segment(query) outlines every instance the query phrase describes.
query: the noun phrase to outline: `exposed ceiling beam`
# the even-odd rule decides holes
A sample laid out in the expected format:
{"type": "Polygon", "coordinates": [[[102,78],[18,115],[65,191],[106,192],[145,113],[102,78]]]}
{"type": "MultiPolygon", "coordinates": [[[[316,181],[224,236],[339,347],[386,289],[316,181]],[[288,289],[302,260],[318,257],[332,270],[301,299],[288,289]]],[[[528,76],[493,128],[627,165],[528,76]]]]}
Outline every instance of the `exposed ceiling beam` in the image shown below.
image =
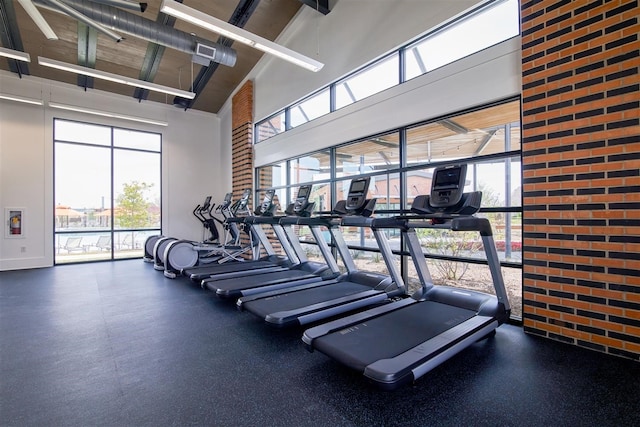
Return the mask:
{"type": "MultiPolygon", "coordinates": [[[[6,48],[20,51],[24,51],[15,13],[14,4],[13,0],[0,0],[0,40],[2,41],[2,45],[6,48]]],[[[7,58],[10,71],[16,73],[21,77],[23,75],[30,75],[28,64],[25,62],[7,58]]]]}
{"type": "Polygon", "coordinates": [[[387,148],[395,148],[399,147],[397,142],[390,142],[385,140],[381,138],[372,138],[368,140],[370,141],[377,144],[387,148]]]}
{"type": "MultiPolygon", "coordinates": [[[[142,80],[152,82],[155,78],[155,76],[159,68],[161,60],[166,47],[150,42],[147,46],[145,57],[139,75],[139,79],[142,80]]],[[[139,88],[135,88],[133,97],[141,101],[147,99],[150,92],[148,89],[139,88]]]]}
{"type": "Polygon", "coordinates": [[[444,119],[437,122],[439,123],[439,124],[450,130],[459,134],[465,134],[469,132],[469,129],[459,124],[453,120],[449,119],[444,119]]]}
{"type": "Polygon", "coordinates": [[[325,15],[326,15],[330,12],[329,1],[327,0],[299,0],[299,1],[325,15]]]}
{"type": "MultiPolygon", "coordinates": [[[[97,44],[98,34],[95,29],[79,21],[78,22],[78,65],[90,68],[95,68],[97,53],[97,44]]],[[[94,88],[94,77],[78,74],[77,79],[78,86],[86,88],[94,88]]]]}
{"type": "MultiPolygon", "coordinates": [[[[80,0],[64,0],[66,7],[72,7],[79,14],[104,28],[109,27],[148,41],[152,44],[164,45],[160,47],[148,47],[140,74],[142,78],[138,80],[152,82],[157,72],[164,51],[164,47],[168,47],[193,54],[196,43],[203,43],[209,46],[214,46],[216,51],[215,66],[219,63],[230,66],[234,65],[236,61],[236,52],[225,45],[215,43],[175,29],[173,26],[175,19],[162,14],[154,21],[145,18],[106,4],[99,5],[90,1],[80,0]]],[[[59,3],[59,0],[32,0],[39,6],[46,7],[57,12],[61,12],[58,8],[52,7],[50,3],[59,3]]],[[[147,99],[149,90],[136,88],[133,95],[139,100],[147,99]]],[[[112,0],[98,3],[114,3],[112,0]]],[[[189,100],[180,101],[186,103],[190,106],[189,100]]]]}
{"type": "Polygon", "coordinates": [[[474,153],[474,156],[477,156],[481,154],[488,145],[491,140],[496,133],[497,133],[497,129],[493,129],[495,130],[492,130],[484,136],[480,142],[478,147],[474,153]]]}
{"type": "MultiPolygon", "coordinates": [[[[75,10],[104,27],[112,27],[117,31],[180,51],[193,54],[196,42],[215,47],[216,51],[214,61],[230,66],[234,66],[236,59],[236,52],[232,49],[218,45],[211,41],[203,39],[168,26],[160,25],[156,22],[135,14],[107,5],[101,5],[85,0],[63,0],[66,4],[73,6],[75,10]]],[[[48,2],[55,0],[32,0],[39,6],[46,7],[57,12],[62,12],[50,6],[48,2]]]]}
{"type": "MultiPolygon", "coordinates": [[[[164,46],[151,42],[149,42],[139,75],[139,80],[153,81],[158,70],[165,50],[164,46]]],[[[159,13],[155,23],[173,28],[177,19],[163,13],[159,13]]],[[[141,101],[147,99],[150,92],[148,89],[136,88],[133,97],[141,101]]],[[[182,3],[182,0],[174,0],[181,3],[182,3]]]]}

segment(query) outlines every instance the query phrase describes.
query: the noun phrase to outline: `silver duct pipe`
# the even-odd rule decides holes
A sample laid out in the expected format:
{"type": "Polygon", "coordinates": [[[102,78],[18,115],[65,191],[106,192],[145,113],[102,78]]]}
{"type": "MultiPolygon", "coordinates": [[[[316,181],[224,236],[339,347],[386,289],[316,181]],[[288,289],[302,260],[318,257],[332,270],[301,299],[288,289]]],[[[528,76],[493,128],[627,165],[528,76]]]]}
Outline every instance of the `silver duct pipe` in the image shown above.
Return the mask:
{"type": "MultiPolygon", "coordinates": [[[[236,61],[236,50],[212,41],[200,38],[168,26],[160,24],[140,16],[105,4],[101,4],[86,0],[62,0],[77,11],[98,22],[113,29],[147,41],[190,54],[194,54],[198,42],[216,49],[213,61],[226,66],[234,66],[236,61]]],[[[46,0],[32,0],[39,6],[51,8],[46,0]]]]}
{"type": "Polygon", "coordinates": [[[147,7],[147,3],[141,3],[131,0],[91,0],[97,3],[107,4],[112,6],[136,11],[145,12],[147,7]]]}
{"type": "Polygon", "coordinates": [[[91,27],[113,39],[117,42],[119,42],[124,38],[113,31],[109,29],[80,13],[65,3],[57,0],[44,0],[49,4],[59,9],[68,15],[82,22],[88,26],[91,27]]]}

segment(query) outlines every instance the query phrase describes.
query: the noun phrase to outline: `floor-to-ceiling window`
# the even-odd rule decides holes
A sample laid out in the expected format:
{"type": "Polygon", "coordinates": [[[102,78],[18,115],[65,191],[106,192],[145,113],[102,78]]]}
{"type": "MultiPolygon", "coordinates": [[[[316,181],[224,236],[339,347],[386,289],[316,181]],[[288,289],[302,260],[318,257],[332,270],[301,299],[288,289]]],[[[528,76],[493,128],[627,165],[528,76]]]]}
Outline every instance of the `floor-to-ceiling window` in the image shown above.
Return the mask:
{"type": "Polygon", "coordinates": [[[158,234],[160,230],[161,160],[161,134],[57,119],[54,122],[54,243],[55,263],[81,262],[122,258],[142,257],[144,240],[151,234],[158,234]]]}

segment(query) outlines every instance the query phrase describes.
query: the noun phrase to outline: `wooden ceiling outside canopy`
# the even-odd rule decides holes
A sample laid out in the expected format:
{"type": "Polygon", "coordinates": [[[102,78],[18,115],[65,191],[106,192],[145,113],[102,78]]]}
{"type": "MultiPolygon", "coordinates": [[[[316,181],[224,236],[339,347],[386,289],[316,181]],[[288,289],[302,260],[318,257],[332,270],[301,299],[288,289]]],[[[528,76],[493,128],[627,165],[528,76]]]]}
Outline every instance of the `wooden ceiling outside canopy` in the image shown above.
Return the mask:
{"type": "MultiPolygon", "coordinates": [[[[17,1],[9,0],[0,0],[2,2],[12,2],[24,51],[30,54],[32,61],[28,65],[29,74],[46,79],[64,82],[74,85],[78,84],[78,78],[76,74],[39,66],[36,57],[41,56],[73,64],[78,64],[78,22],[69,16],[44,8],[38,9],[60,39],[48,41],[17,1]]],[[[197,98],[191,108],[216,114],[232,92],[262,56],[262,52],[236,42],[230,46],[237,51],[237,60],[234,67],[219,65],[206,86],[197,98]]],[[[125,38],[118,43],[99,32],[97,40],[95,69],[140,80],[140,74],[149,42],[122,32],[115,31],[125,38]]],[[[270,0],[260,2],[243,28],[270,40],[275,39],[303,5],[299,0],[270,0]]],[[[189,91],[202,66],[191,62],[191,54],[166,47],[153,83],[189,91]]],[[[184,0],[185,5],[225,21],[229,20],[238,4],[238,0],[184,0]]],[[[94,78],[94,89],[133,97],[135,88],[94,78]]],[[[174,28],[217,43],[219,35],[176,19],[174,28]]],[[[148,7],[144,13],[127,10],[155,22],[158,16],[161,0],[147,0],[148,7]]],[[[173,96],[150,91],[148,100],[169,104],[173,104],[173,96]]],[[[10,71],[8,60],[1,59],[0,69],[10,71]]]]}
{"type": "MultiPolygon", "coordinates": [[[[407,158],[410,164],[423,163],[460,158],[467,158],[505,151],[505,124],[520,123],[519,100],[471,112],[407,129],[407,158]],[[459,129],[452,129],[457,125],[459,129]]],[[[337,148],[337,162],[362,162],[366,164],[384,164],[399,164],[399,134],[395,132],[337,148]]],[[[511,147],[508,151],[520,149],[520,127],[510,129],[511,147]]],[[[321,167],[328,167],[328,151],[311,155],[319,159],[321,167]]]]}

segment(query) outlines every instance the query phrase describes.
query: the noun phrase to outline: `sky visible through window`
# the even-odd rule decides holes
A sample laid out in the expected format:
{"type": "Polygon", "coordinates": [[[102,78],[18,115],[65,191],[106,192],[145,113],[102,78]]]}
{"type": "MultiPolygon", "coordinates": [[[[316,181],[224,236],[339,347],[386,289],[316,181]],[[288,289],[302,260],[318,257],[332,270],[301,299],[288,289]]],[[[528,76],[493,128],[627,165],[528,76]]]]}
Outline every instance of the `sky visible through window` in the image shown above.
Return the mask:
{"type": "MultiPolygon", "coordinates": [[[[104,129],[110,134],[110,128],[77,123],[67,126],[68,122],[56,120],[56,137],[69,141],[93,143],[92,136],[99,135],[96,139],[102,146],[97,146],[74,143],[56,142],[55,151],[55,192],[56,204],[71,207],[75,209],[101,209],[111,208],[111,147],[102,144],[104,129]],[[57,131],[64,128],[63,132],[57,131]]],[[[160,152],[154,153],[115,148],[113,152],[114,160],[114,199],[121,192],[123,185],[135,181],[155,184],[147,192],[146,196],[149,201],[159,204],[160,198],[160,152]]],[[[160,134],[155,134],[115,129],[116,146],[156,150],[160,150],[160,134]]]]}

